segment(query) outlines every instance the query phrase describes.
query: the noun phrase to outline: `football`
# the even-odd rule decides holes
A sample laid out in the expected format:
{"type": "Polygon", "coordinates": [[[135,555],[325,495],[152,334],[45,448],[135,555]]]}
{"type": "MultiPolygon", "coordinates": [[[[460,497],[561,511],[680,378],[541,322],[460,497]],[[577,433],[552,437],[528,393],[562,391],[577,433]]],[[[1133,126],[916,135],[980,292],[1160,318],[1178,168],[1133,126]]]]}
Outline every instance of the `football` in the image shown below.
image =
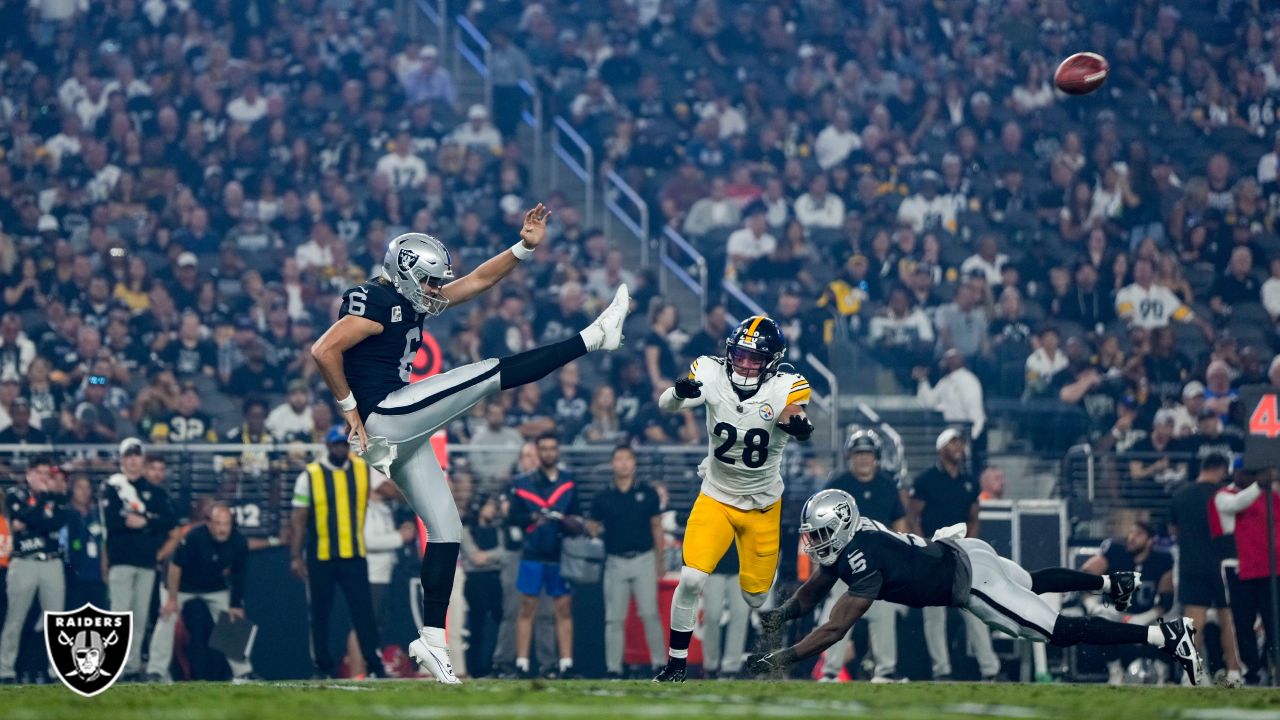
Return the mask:
{"type": "Polygon", "coordinates": [[[1055,85],[1065,93],[1073,95],[1085,95],[1097,90],[1106,80],[1109,69],[1108,61],[1100,55],[1090,52],[1081,52],[1066,58],[1058,67],[1054,76],[1055,85]]]}

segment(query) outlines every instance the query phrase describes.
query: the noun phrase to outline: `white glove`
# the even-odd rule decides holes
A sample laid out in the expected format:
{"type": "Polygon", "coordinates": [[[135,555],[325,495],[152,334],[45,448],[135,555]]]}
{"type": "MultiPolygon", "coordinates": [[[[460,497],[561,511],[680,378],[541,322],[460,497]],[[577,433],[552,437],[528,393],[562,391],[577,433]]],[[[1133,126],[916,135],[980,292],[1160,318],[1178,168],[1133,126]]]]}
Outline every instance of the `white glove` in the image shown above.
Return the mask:
{"type": "Polygon", "coordinates": [[[932,536],[931,541],[936,542],[946,539],[957,539],[966,537],[967,531],[967,525],[964,523],[958,523],[938,529],[932,536]]]}
{"type": "Polygon", "coordinates": [[[364,452],[360,451],[358,436],[352,435],[349,439],[351,451],[362,458],[371,466],[378,470],[384,475],[390,478],[390,466],[397,457],[397,446],[389,442],[385,436],[371,436],[367,438],[367,448],[364,452]]]}

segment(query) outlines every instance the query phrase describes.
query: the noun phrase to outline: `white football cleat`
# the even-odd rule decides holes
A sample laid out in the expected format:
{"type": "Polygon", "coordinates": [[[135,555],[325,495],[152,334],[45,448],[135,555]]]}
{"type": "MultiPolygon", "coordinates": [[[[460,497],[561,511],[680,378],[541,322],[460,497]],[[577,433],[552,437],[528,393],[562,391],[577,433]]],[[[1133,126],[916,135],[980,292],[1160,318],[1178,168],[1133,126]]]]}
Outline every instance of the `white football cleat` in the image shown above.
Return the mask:
{"type": "Polygon", "coordinates": [[[627,284],[621,284],[612,301],[583,334],[588,351],[603,350],[615,350],[622,345],[623,338],[622,331],[624,322],[630,307],[630,298],[627,284]]]}
{"type": "Polygon", "coordinates": [[[408,654],[421,667],[426,669],[439,682],[443,684],[462,684],[455,674],[446,649],[442,647],[434,647],[427,644],[423,639],[419,638],[411,642],[408,649],[408,654]]]}

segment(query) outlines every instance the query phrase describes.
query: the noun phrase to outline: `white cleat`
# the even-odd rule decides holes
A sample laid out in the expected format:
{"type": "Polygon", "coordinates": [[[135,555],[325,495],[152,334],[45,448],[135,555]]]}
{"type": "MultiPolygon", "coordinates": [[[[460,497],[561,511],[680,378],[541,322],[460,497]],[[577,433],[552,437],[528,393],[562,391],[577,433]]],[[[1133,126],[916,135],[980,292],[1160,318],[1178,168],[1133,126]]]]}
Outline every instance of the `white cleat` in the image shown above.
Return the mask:
{"type": "Polygon", "coordinates": [[[439,682],[443,684],[462,684],[455,674],[446,649],[442,647],[434,647],[427,644],[423,639],[419,638],[411,642],[408,649],[409,656],[421,667],[425,669],[439,682]]]}
{"type": "Polygon", "coordinates": [[[618,289],[612,301],[588,328],[597,332],[589,333],[597,340],[593,343],[587,342],[587,351],[604,350],[614,350],[620,347],[623,341],[622,329],[627,314],[630,308],[630,300],[629,291],[626,284],[621,284],[618,289]]]}

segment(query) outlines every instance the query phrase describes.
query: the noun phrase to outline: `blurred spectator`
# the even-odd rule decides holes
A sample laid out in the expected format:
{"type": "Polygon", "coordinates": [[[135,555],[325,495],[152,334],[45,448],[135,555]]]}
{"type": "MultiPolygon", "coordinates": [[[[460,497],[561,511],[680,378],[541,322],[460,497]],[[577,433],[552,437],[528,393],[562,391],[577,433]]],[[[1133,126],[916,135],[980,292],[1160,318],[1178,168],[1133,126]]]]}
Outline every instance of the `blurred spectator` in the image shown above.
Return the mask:
{"type": "MultiPolygon", "coordinates": [[[[986,425],[982,384],[966,366],[964,356],[958,351],[953,349],[944,354],[942,361],[943,377],[934,385],[930,385],[927,368],[918,366],[913,372],[913,377],[918,381],[917,397],[924,406],[939,410],[948,423],[969,423],[969,437],[976,444],[984,432],[986,425]]],[[[979,452],[975,446],[975,457],[979,452]]]]}
{"type": "Polygon", "coordinates": [[[925,314],[919,307],[915,307],[912,298],[904,288],[896,286],[890,291],[887,304],[870,322],[868,341],[881,364],[893,370],[901,388],[909,388],[912,375],[909,369],[918,367],[931,360],[934,341],[933,327],[925,314]]]}
{"type": "Polygon", "coordinates": [[[494,481],[506,479],[514,466],[521,447],[525,441],[523,435],[514,428],[506,425],[506,412],[501,402],[493,400],[484,405],[484,425],[472,433],[470,443],[484,451],[468,453],[468,457],[471,469],[480,480],[494,481]]]}
{"type": "Polygon", "coordinates": [[[1200,464],[1210,455],[1219,454],[1233,461],[1244,452],[1244,438],[1236,428],[1224,426],[1219,413],[1206,405],[1198,414],[1196,429],[1193,434],[1178,439],[1174,444],[1174,452],[1186,454],[1190,457],[1187,474],[1188,477],[1197,477],[1200,473],[1200,464]]]}
{"type": "Polygon", "coordinates": [[[7,414],[9,419],[9,426],[0,431],[0,444],[41,445],[49,442],[50,438],[45,432],[32,424],[32,412],[29,401],[24,397],[18,396],[10,403],[7,414]]]}
{"type": "Polygon", "coordinates": [[[0,379],[19,380],[26,375],[30,366],[36,355],[36,345],[28,338],[23,330],[21,319],[16,313],[8,312],[0,317],[0,379]]]}
{"type": "Polygon", "coordinates": [[[289,382],[286,400],[271,410],[265,421],[266,430],[275,438],[286,439],[298,436],[310,437],[313,426],[312,409],[311,402],[312,398],[310,389],[305,380],[296,379],[289,382]]]}
{"type": "Polygon", "coordinates": [[[1248,247],[1238,246],[1231,251],[1225,274],[1218,276],[1209,292],[1210,307],[1219,318],[1224,320],[1232,314],[1233,307],[1246,303],[1257,303],[1260,296],[1259,285],[1252,275],[1253,267],[1253,260],[1251,252],[1248,247]]]}
{"type": "Polygon", "coordinates": [[[489,121],[489,114],[485,106],[476,104],[470,107],[467,114],[467,121],[456,128],[449,134],[447,140],[466,149],[472,149],[478,152],[491,152],[502,145],[503,135],[489,121]]]}
{"type": "Polygon", "coordinates": [[[587,421],[590,401],[580,379],[580,367],[575,361],[563,367],[556,375],[556,384],[545,397],[545,404],[550,410],[550,414],[562,443],[571,444],[587,421]]]}
{"type": "Polygon", "coordinates": [[[542,398],[540,386],[536,384],[531,383],[518,388],[515,392],[515,401],[508,410],[508,423],[515,427],[524,438],[531,439],[550,432],[554,429],[554,421],[547,413],[542,398]]]}
{"type": "Polygon", "coordinates": [[[99,502],[90,478],[85,475],[73,475],[70,482],[68,523],[66,529],[67,574],[66,606],[78,608],[88,602],[100,608],[107,606],[107,589],[104,575],[106,563],[105,546],[105,530],[99,502]]]}
{"type": "Polygon", "coordinates": [[[987,355],[989,343],[989,316],[986,308],[981,305],[982,299],[977,296],[972,286],[967,283],[957,286],[954,301],[938,308],[934,321],[937,329],[939,347],[945,350],[955,350],[968,360],[987,355]]]}
{"type": "Polygon", "coordinates": [[[1155,414],[1148,437],[1139,440],[1128,448],[1131,458],[1128,465],[1129,478],[1136,481],[1154,481],[1170,487],[1186,477],[1186,467],[1174,454],[1177,450],[1175,431],[1175,417],[1173,411],[1162,409],[1155,414]]]}
{"type": "Polygon", "coordinates": [[[1027,394],[1036,397],[1047,397],[1055,376],[1067,368],[1068,362],[1066,356],[1059,350],[1060,336],[1057,328],[1053,326],[1043,327],[1037,337],[1036,349],[1028,357],[1025,364],[1027,394]]]}
{"type": "Polygon", "coordinates": [[[176,410],[166,415],[152,427],[151,433],[152,437],[165,437],[169,443],[184,443],[217,442],[217,435],[210,416],[200,409],[202,403],[200,393],[194,386],[188,385],[180,393],[176,410]]]}
{"type": "Polygon", "coordinates": [[[1133,265],[1133,283],[1124,287],[1117,293],[1115,302],[1116,314],[1130,326],[1149,330],[1168,326],[1173,321],[1199,324],[1208,339],[1214,334],[1209,325],[1195,316],[1194,312],[1188,307],[1168,288],[1154,284],[1154,269],[1149,259],[1139,258],[1133,265]]]}
{"type": "Polygon", "coordinates": [[[794,215],[807,230],[822,229],[838,229],[845,221],[845,205],[841,198],[829,193],[829,184],[826,175],[820,173],[815,175],[809,183],[807,192],[794,200],[794,215]]]}
{"type": "Polygon", "coordinates": [[[504,523],[499,497],[481,494],[475,497],[464,530],[460,554],[465,574],[464,592],[467,602],[467,626],[469,637],[467,652],[467,668],[472,677],[488,677],[491,673],[493,656],[504,607],[504,587],[500,577],[502,568],[510,562],[504,549],[502,527],[504,523]]]}

